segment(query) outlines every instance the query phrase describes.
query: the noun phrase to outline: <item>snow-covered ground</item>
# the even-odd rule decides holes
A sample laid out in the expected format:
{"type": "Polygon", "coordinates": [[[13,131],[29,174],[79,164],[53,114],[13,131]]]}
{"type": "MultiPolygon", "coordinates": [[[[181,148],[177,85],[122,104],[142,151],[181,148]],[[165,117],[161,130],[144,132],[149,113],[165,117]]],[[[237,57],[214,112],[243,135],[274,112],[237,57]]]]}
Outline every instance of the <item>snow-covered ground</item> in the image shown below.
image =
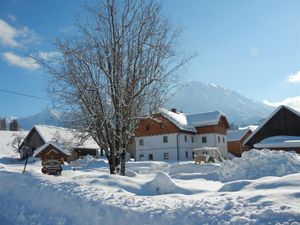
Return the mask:
{"type": "Polygon", "coordinates": [[[300,156],[292,153],[253,150],[244,154],[242,158],[220,164],[214,164],[196,165],[192,162],[171,163],[159,162],[127,162],[127,176],[123,177],[108,174],[108,165],[105,159],[95,159],[88,157],[78,161],[74,171],[72,165],[65,165],[61,176],[49,176],[41,173],[41,161],[32,158],[27,167],[26,173],[22,174],[23,162],[19,161],[17,154],[9,151],[7,146],[0,145],[0,225],[25,224],[59,225],[112,224],[132,225],[151,224],[275,224],[300,224],[300,156]]]}

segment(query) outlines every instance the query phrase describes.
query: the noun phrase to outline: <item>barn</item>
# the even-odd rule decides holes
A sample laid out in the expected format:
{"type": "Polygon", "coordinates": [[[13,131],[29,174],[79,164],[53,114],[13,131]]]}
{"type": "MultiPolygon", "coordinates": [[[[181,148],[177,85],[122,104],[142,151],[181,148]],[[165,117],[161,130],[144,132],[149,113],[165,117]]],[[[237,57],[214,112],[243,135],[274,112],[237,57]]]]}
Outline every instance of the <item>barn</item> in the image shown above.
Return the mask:
{"type": "Polygon", "coordinates": [[[20,146],[20,150],[25,147],[32,149],[34,153],[40,147],[48,143],[55,143],[60,146],[62,146],[70,152],[72,156],[69,156],[69,160],[74,160],[82,156],[88,155],[97,156],[98,154],[99,147],[93,138],[89,137],[73,129],[66,128],[53,126],[43,125],[35,125],[30,131],[20,146]]]}
{"type": "Polygon", "coordinates": [[[299,155],[300,151],[300,113],[297,111],[287,106],[282,105],[277,108],[248,138],[244,141],[244,145],[249,148],[253,148],[260,149],[266,148],[276,150],[284,150],[288,151],[292,150],[297,152],[299,155]]]}

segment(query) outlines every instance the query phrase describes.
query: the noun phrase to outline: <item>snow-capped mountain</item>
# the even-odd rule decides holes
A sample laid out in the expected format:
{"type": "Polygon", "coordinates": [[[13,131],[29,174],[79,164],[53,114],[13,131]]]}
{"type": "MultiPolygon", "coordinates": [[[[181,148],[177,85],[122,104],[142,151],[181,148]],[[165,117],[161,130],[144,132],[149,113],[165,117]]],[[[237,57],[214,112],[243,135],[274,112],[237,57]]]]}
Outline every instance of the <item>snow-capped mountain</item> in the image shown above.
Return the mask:
{"type": "Polygon", "coordinates": [[[230,123],[234,123],[239,125],[257,123],[262,119],[266,117],[271,113],[274,108],[257,101],[247,98],[236,92],[220,86],[212,84],[206,84],[199,81],[189,81],[175,91],[175,93],[170,97],[165,105],[166,109],[175,108],[180,111],[187,113],[194,113],[201,112],[218,110],[224,113],[227,117],[230,123]]]}
{"type": "MultiPolygon", "coordinates": [[[[164,107],[168,109],[175,108],[186,113],[194,113],[218,110],[224,113],[227,117],[230,123],[234,123],[238,125],[246,125],[256,123],[260,120],[267,117],[272,112],[273,108],[260,102],[249,99],[236,92],[214,84],[206,84],[199,81],[191,81],[186,83],[175,91],[169,99],[164,107]]],[[[61,112],[51,109],[47,109],[34,115],[17,119],[22,129],[28,130],[37,124],[41,124],[59,126],[64,126],[64,122],[61,112]]]]}
{"type": "Polygon", "coordinates": [[[46,110],[31,116],[20,118],[18,120],[19,125],[22,129],[29,130],[35,125],[40,124],[50,125],[57,126],[62,126],[63,124],[62,116],[60,112],[56,110],[50,109],[46,109],[46,110]]]}

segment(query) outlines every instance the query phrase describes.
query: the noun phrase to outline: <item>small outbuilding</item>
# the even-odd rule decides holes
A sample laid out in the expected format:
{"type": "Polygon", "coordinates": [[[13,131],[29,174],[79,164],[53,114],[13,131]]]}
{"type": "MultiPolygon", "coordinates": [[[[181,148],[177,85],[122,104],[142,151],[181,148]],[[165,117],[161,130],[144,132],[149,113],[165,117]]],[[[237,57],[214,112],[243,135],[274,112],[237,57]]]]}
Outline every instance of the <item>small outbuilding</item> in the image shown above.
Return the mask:
{"type": "Polygon", "coordinates": [[[55,146],[62,146],[69,151],[68,152],[72,154],[70,158],[71,160],[75,160],[81,157],[88,155],[88,154],[96,157],[98,154],[99,147],[92,137],[85,137],[88,136],[74,129],[53,126],[43,125],[35,125],[28,134],[20,146],[20,154],[22,149],[26,148],[31,149],[33,154],[36,155],[36,151],[42,146],[44,146],[49,143],[56,144],[55,146]]]}
{"type": "Polygon", "coordinates": [[[247,128],[235,130],[231,130],[227,132],[227,142],[228,152],[229,152],[235,156],[237,157],[241,157],[242,153],[248,149],[247,147],[243,145],[243,143],[246,139],[248,136],[252,134],[252,130],[250,128],[246,127],[247,128]]]}
{"type": "Polygon", "coordinates": [[[71,154],[65,147],[54,142],[48,142],[41,146],[35,151],[33,156],[41,159],[42,161],[42,167],[43,165],[42,171],[43,173],[52,174],[60,174],[62,170],[61,164],[62,165],[64,161],[68,161],[68,157],[72,156],[71,155],[71,154]]]}
{"type": "Polygon", "coordinates": [[[244,141],[244,145],[249,148],[256,148],[258,149],[267,148],[275,150],[284,150],[288,151],[292,150],[300,154],[300,113],[297,111],[287,106],[282,105],[275,110],[250,136],[244,141]]]}
{"type": "Polygon", "coordinates": [[[36,149],[33,155],[34,157],[39,158],[43,160],[47,160],[52,159],[58,160],[62,162],[68,160],[67,158],[71,156],[71,153],[63,146],[54,142],[48,142],[36,149]]]}

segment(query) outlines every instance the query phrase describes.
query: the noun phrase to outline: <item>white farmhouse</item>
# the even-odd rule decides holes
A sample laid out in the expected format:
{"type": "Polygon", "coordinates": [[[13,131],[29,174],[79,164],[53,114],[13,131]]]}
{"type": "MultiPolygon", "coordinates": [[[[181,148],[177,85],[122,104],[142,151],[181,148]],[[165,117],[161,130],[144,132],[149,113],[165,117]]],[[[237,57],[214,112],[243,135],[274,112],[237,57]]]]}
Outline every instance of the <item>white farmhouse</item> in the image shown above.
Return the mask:
{"type": "MultiPolygon", "coordinates": [[[[191,160],[194,158],[194,150],[203,147],[216,147],[218,150],[220,157],[216,159],[221,161],[221,158],[227,158],[227,146],[226,135],[229,125],[225,115],[218,111],[193,114],[185,114],[174,109],[170,111],[165,109],[160,109],[158,113],[149,118],[145,118],[141,120],[135,134],[135,158],[137,161],[146,160],[155,160],[159,161],[168,160],[176,160],[180,161],[191,160]]],[[[210,153],[203,152],[203,154],[208,154],[210,153]]]]}

